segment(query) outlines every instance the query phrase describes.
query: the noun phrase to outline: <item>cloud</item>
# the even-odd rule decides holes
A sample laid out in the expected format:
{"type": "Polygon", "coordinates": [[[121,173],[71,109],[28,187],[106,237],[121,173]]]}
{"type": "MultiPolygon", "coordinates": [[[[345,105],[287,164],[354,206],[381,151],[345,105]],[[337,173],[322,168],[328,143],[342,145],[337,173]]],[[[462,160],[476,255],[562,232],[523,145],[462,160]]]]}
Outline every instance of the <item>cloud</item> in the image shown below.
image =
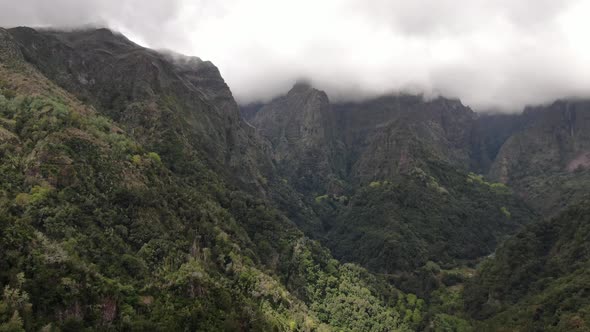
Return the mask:
{"type": "Polygon", "coordinates": [[[16,1],[0,0],[0,21],[3,26],[27,25],[72,27],[89,24],[105,25],[121,31],[140,44],[156,48],[165,48],[211,60],[217,65],[239,101],[244,103],[259,100],[266,100],[284,92],[299,78],[307,78],[317,87],[325,90],[332,99],[343,100],[363,98],[389,92],[408,91],[459,98],[477,110],[519,111],[526,105],[550,102],[557,98],[590,96],[590,45],[587,41],[590,25],[584,14],[590,12],[590,0],[472,0],[468,1],[448,0],[283,0],[163,0],[159,1],[114,0],[26,0],[16,1]]]}

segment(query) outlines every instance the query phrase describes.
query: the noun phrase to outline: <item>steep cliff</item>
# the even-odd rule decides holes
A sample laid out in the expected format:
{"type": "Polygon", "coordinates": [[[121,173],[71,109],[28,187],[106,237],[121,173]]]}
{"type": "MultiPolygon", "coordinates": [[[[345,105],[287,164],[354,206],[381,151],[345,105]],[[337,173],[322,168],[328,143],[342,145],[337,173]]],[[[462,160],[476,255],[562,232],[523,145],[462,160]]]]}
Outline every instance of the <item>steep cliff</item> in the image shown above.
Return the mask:
{"type": "MultiPolygon", "coordinates": [[[[535,214],[503,184],[488,182],[480,176],[469,172],[479,157],[474,149],[499,149],[500,143],[489,142],[477,136],[488,128],[478,128],[479,116],[458,101],[441,98],[426,101],[423,97],[409,95],[389,96],[358,102],[331,104],[325,93],[306,85],[296,84],[290,92],[257,110],[250,121],[271,143],[275,157],[283,163],[278,171],[307,195],[306,200],[314,207],[322,222],[322,228],[311,233],[328,246],[339,259],[360,263],[374,271],[387,274],[416,271],[430,260],[449,267],[474,261],[490,253],[503,238],[531,220],[535,214]]],[[[411,288],[413,292],[428,292],[428,290],[411,288]]]]}
{"type": "Polygon", "coordinates": [[[262,192],[282,191],[256,177],[272,157],[259,148],[254,131],[239,119],[235,103],[215,68],[194,58],[181,65],[156,52],[138,47],[122,37],[104,29],[64,33],[21,28],[8,31],[0,28],[0,288],[4,289],[0,304],[0,331],[26,331],[133,330],[137,331],[300,330],[376,330],[417,328],[420,324],[424,305],[356,265],[338,263],[321,244],[309,239],[262,192]]]}
{"type": "MultiPolygon", "coordinates": [[[[198,58],[158,52],[138,46],[123,36],[106,29],[70,31],[36,30],[28,28],[17,28],[8,30],[18,44],[25,59],[53,81],[82,100],[95,106],[98,111],[123,125],[139,141],[150,146],[164,157],[165,162],[179,156],[197,154],[215,169],[240,183],[264,187],[265,177],[271,174],[272,162],[267,153],[261,153],[266,147],[264,142],[256,137],[251,127],[240,118],[238,108],[229,89],[213,64],[198,58]]],[[[174,168],[182,168],[182,165],[170,165],[174,168]]]]}
{"type": "Polygon", "coordinates": [[[441,161],[466,170],[469,166],[471,137],[471,130],[475,115],[470,109],[462,105],[459,101],[440,98],[428,101],[419,96],[400,95],[384,97],[356,103],[335,104],[333,107],[338,117],[340,126],[339,131],[349,152],[349,176],[353,181],[363,183],[392,177],[409,171],[414,167],[427,167],[427,161],[441,161]]]}
{"type": "Polygon", "coordinates": [[[345,175],[345,168],[346,152],[339,137],[336,115],[332,109],[327,96],[324,92],[313,88],[305,83],[298,83],[284,96],[277,98],[258,110],[250,122],[271,142],[275,158],[278,163],[280,172],[301,191],[318,194],[326,192],[342,192],[344,188],[342,181],[345,175]]]}
{"type": "Polygon", "coordinates": [[[581,200],[589,192],[590,186],[590,101],[559,101],[544,107],[528,108],[521,116],[525,126],[512,135],[501,148],[490,170],[490,177],[510,185],[527,201],[544,214],[555,214],[570,204],[581,200]]]}

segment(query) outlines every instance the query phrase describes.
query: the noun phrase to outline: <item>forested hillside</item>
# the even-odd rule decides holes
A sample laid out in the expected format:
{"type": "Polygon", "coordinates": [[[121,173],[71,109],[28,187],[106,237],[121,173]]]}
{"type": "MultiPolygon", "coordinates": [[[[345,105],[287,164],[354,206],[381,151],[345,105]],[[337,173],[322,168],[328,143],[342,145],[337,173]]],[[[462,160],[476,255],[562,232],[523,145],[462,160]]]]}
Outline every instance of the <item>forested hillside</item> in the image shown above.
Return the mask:
{"type": "Polygon", "coordinates": [[[469,282],[465,291],[465,307],[472,317],[482,321],[476,326],[489,331],[505,330],[532,331],[587,331],[590,327],[590,287],[590,209],[587,201],[581,204],[573,206],[552,219],[530,225],[500,248],[493,259],[486,261],[480,269],[480,274],[469,282]]]}
{"type": "Polygon", "coordinates": [[[286,160],[283,175],[290,182],[307,184],[301,186],[322,222],[322,228],[312,234],[329,248],[339,260],[355,262],[386,278],[397,287],[425,298],[429,306],[427,329],[469,330],[583,330],[587,329],[584,296],[583,224],[588,214],[584,206],[590,187],[588,172],[587,101],[565,101],[526,110],[521,114],[475,114],[458,102],[441,98],[428,101],[419,96],[399,95],[358,102],[330,104],[325,94],[307,85],[298,85],[285,95],[254,111],[248,107],[248,120],[270,140],[277,159],[286,160]],[[543,220],[571,206],[576,206],[551,221],[543,220]],[[495,258],[483,259],[506,240],[495,258]],[[514,237],[509,237],[524,224],[533,224],[514,237]],[[308,174],[292,172],[298,169],[308,170],[308,174]]]}
{"type": "MultiPolygon", "coordinates": [[[[125,105],[126,111],[111,118],[107,109],[81,101],[49,80],[29,64],[11,33],[0,29],[0,153],[2,169],[0,181],[0,282],[4,294],[0,303],[0,329],[9,331],[28,330],[50,330],[77,331],[88,328],[95,330],[333,330],[405,330],[417,327],[422,321],[423,301],[402,293],[355,265],[342,265],[317,243],[306,238],[292,222],[265,200],[239,189],[240,182],[217,171],[218,159],[202,158],[200,148],[191,149],[190,136],[178,135],[178,128],[193,129],[182,124],[166,133],[148,135],[147,131],[172,127],[166,121],[179,117],[177,109],[152,95],[154,105],[125,105]],[[135,108],[137,116],[159,114],[148,122],[114,122],[129,115],[128,108],[135,108]]],[[[219,100],[193,96],[205,110],[191,109],[196,117],[212,109],[219,100]]],[[[236,134],[229,128],[221,134],[231,137],[236,134]]]]}
{"type": "Polygon", "coordinates": [[[360,188],[349,198],[330,196],[318,198],[318,212],[323,216],[326,242],[336,256],[347,261],[359,262],[373,271],[381,273],[394,273],[412,271],[431,261],[448,268],[477,263],[478,259],[493,252],[497,244],[520,227],[524,223],[529,223],[534,214],[521,202],[516,200],[508,188],[501,184],[489,183],[473,173],[467,174],[455,170],[447,165],[432,163],[427,171],[416,167],[407,174],[388,180],[374,181],[360,188]]]}

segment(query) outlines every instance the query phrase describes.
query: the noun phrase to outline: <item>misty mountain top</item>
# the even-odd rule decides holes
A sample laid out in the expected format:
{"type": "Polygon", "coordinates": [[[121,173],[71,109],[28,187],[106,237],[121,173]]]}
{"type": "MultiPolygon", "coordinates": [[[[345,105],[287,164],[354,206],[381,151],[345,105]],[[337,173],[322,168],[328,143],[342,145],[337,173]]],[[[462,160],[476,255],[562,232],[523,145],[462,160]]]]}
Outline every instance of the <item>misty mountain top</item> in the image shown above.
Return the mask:
{"type": "Polygon", "coordinates": [[[257,101],[268,101],[288,90],[295,80],[305,77],[319,89],[326,91],[332,101],[358,100],[388,93],[404,92],[459,99],[477,111],[520,112],[526,105],[545,104],[560,98],[583,97],[590,95],[590,50],[586,41],[589,24],[584,14],[590,11],[590,0],[538,1],[497,1],[479,0],[458,4],[453,1],[372,1],[348,0],[317,3],[311,0],[300,1],[238,0],[213,1],[201,0],[150,1],[149,5],[137,0],[80,2],[72,0],[45,1],[27,0],[17,6],[7,1],[0,2],[0,22],[6,27],[24,25],[69,28],[92,25],[107,26],[123,33],[138,44],[208,59],[217,65],[239,103],[244,104],[257,101]]]}

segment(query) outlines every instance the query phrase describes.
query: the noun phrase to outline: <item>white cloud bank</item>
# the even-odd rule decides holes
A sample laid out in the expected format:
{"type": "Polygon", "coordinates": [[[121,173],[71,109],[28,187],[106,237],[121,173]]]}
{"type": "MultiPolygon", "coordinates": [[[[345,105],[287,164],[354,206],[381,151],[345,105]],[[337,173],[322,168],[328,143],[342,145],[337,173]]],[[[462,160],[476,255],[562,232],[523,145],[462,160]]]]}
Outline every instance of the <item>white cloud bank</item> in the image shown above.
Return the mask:
{"type": "Polygon", "coordinates": [[[10,27],[18,25],[72,27],[90,24],[105,25],[124,33],[141,44],[155,48],[165,48],[211,60],[218,66],[237,99],[243,103],[272,97],[285,92],[298,78],[310,79],[316,87],[326,90],[332,99],[354,99],[398,91],[407,91],[458,98],[477,110],[519,111],[527,104],[546,103],[558,98],[590,96],[590,21],[587,17],[590,12],[590,0],[320,0],[86,0],[0,0],[0,26],[10,27]]]}

